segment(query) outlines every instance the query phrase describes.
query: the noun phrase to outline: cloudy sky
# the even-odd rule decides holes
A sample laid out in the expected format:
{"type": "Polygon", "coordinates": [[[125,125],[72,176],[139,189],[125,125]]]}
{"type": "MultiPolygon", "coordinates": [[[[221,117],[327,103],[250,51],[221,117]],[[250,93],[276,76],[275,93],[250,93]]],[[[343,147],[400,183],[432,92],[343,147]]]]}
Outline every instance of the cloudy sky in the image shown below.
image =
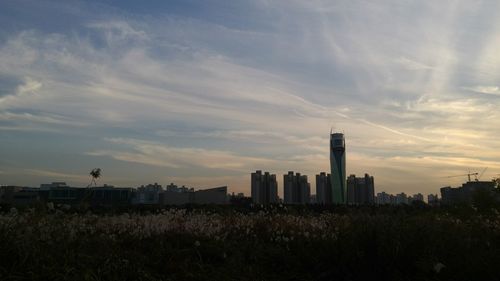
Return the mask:
{"type": "Polygon", "coordinates": [[[277,173],[282,194],[282,174],[292,170],[309,175],[313,187],[315,174],[329,169],[328,137],[331,127],[346,134],[348,174],[373,174],[378,192],[435,193],[444,185],[460,185],[467,177],[444,177],[485,171],[481,179],[488,180],[500,172],[500,1],[259,1],[192,0],[172,1],[69,1],[18,0],[0,2],[0,184],[37,185],[43,182],[65,181],[73,185],[87,185],[90,180],[88,173],[95,166],[103,169],[101,182],[121,186],[135,186],[152,182],[185,184],[199,188],[228,185],[229,191],[250,193],[249,174],[257,168],[277,173]]]}

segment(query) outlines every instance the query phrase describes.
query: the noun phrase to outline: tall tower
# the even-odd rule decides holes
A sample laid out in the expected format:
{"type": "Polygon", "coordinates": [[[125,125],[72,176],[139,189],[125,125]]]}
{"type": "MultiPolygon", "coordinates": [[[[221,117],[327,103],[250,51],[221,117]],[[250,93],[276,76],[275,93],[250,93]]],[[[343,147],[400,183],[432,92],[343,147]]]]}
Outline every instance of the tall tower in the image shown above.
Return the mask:
{"type": "Polygon", "coordinates": [[[334,133],[330,132],[330,154],[331,174],[332,196],[332,202],[335,204],[345,204],[347,195],[346,182],[346,166],[345,145],[345,141],[343,133],[334,133]]]}

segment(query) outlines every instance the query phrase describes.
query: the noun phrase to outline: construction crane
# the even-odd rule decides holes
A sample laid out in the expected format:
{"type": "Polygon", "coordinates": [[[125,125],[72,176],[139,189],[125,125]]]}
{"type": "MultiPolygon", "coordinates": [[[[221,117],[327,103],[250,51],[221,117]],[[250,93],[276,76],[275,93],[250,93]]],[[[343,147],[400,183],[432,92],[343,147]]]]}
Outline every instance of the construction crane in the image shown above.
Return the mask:
{"type": "Polygon", "coordinates": [[[464,176],[468,176],[468,180],[470,183],[471,179],[471,175],[474,175],[475,176],[475,180],[478,181],[478,177],[479,173],[475,172],[476,173],[469,173],[460,175],[446,176],[445,178],[459,177],[464,176]]]}

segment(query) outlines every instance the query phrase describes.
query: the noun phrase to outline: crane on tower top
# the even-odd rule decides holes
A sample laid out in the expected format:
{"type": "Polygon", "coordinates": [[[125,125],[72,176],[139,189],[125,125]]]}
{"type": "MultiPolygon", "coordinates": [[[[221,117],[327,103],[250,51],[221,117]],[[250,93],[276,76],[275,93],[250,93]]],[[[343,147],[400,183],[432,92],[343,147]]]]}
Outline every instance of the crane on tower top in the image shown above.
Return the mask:
{"type": "Polygon", "coordinates": [[[475,176],[475,181],[478,181],[478,177],[479,173],[475,172],[473,173],[462,174],[460,175],[446,176],[446,178],[459,177],[464,176],[468,176],[468,180],[470,183],[471,179],[471,175],[475,176]]]}
{"type": "Polygon", "coordinates": [[[465,174],[458,175],[446,176],[442,178],[447,178],[458,177],[467,176],[468,178],[468,182],[471,182],[471,176],[474,176],[474,179],[476,182],[479,181],[488,168],[489,167],[485,167],[481,172],[482,173],[474,172],[470,172],[466,174],[465,174]]]}

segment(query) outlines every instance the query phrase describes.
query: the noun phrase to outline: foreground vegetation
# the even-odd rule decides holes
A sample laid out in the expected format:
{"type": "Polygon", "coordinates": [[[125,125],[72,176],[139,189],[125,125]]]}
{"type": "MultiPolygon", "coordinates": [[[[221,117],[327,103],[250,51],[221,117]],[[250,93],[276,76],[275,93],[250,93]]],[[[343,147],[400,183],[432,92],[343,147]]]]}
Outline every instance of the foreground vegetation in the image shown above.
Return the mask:
{"type": "Polygon", "coordinates": [[[481,211],[471,207],[430,208],[425,206],[339,207],[327,208],[276,206],[265,207],[190,207],[181,209],[104,211],[100,210],[80,212],[65,207],[18,210],[4,207],[0,217],[0,280],[372,280],[376,278],[382,280],[499,280],[500,250],[500,216],[496,207],[481,211]]]}

